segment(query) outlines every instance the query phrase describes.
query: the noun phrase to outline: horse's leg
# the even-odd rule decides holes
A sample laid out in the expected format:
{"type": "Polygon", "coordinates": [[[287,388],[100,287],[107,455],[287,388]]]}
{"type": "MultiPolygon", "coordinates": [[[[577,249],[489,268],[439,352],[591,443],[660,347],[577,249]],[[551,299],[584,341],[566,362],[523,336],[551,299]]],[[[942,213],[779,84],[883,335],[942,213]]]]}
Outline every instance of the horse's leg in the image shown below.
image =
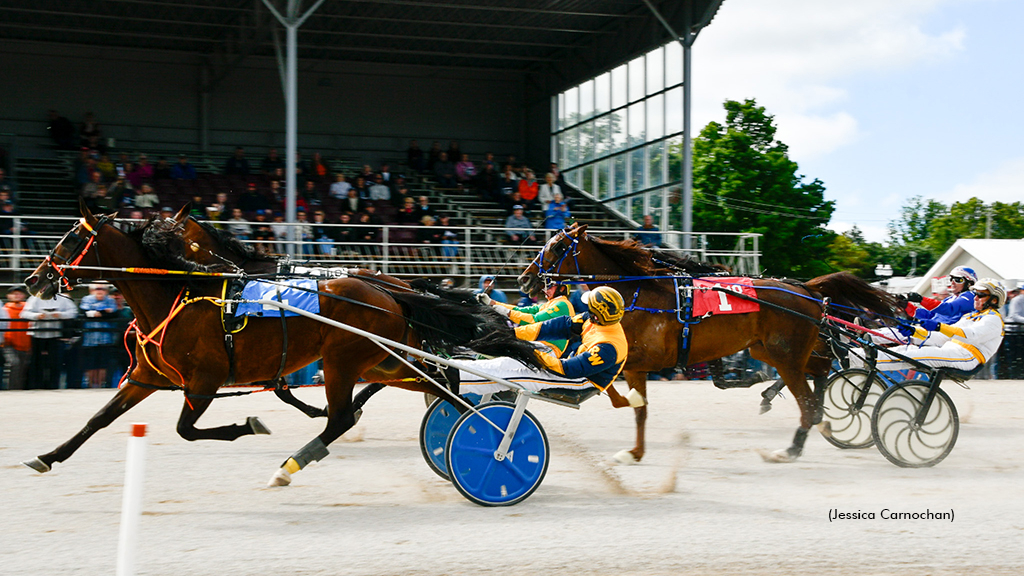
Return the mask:
{"type": "Polygon", "coordinates": [[[311,418],[324,417],[328,416],[326,408],[318,408],[305,403],[294,396],[290,388],[284,384],[285,380],[283,377],[274,382],[275,387],[274,390],[275,394],[279,399],[296,408],[306,415],[311,418]]]}
{"type": "Polygon", "coordinates": [[[760,414],[763,414],[771,410],[772,407],[771,402],[781,391],[785,386],[785,381],[780,378],[761,393],[762,399],[760,406],[760,414]]]}
{"type": "Polygon", "coordinates": [[[53,463],[62,462],[68,458],[89,438],[97,431],[107,426],[125,412],[156,390],[128,384],[119,390],[115,395],[103,408],[90,418],[87,424],[76,434],[70,439],[51,452],[22,463],[41,473],[49,471],[53,463]]]}
{"type": "Polygon", "coordinates": [[[212,402],[212,398],[203,398],[187,397],[184,403],[177,426],[177,431],[181,437],[189,441],[206,439],[232,441],[242,436],[253,434],[271,434],[269,430],[258,417],[249,416],[245,424],[234,424],[205,429],[196,428],[195,424],[212,402]]]}
{"type": "Polygon", "coordinates": [[[788,365],[776,366],[777,370],[796,400],[801,412],[801,423],[794,436],[791,446],[785,449],[777,450],[765,456],[765,460],[771,462],[787,463],[795,461],[802,453],[808,432],[814,423],[814,415],[817,410],[817,398],[808,385],[803,370],[803,362],[799,362],[799,367],[788,365]]]}
{"type": "MultiPolygon", "coordinates": [[[[327,424],[323,432],[288,458],[268,483],[268,487],[285,486],[291,484],[291,475],[305,467],[312,462],[321,460],[329,454],[328,445],[354,426],[358,418],[358,408],[352,398],[352,392],[355,382],[355,376],[350,373],[343,373],[337,368],[333,369],[325,362],[324,369],[329,411],[327,424]]],[[[360,401],[364,402],[379,389],[374,383],[360,393],[360,401]],[[372,391],[364,395],[368,390],[372,391]]]]}
{"type": "Polygon", "coordinates": [[[633,464],[638,462],[643,458],[645,451],[645,426],[647,415],[646,391],[647,373],[642,371],[625,371],[624,375],[630,389],[641,397],[644,402],[643,406],[635,407],[634,410],[636,426],[636,440],[634,448],[630,450],[623,450],[617,453],[612,457],[617,461],[624,464],[633,464]]]}

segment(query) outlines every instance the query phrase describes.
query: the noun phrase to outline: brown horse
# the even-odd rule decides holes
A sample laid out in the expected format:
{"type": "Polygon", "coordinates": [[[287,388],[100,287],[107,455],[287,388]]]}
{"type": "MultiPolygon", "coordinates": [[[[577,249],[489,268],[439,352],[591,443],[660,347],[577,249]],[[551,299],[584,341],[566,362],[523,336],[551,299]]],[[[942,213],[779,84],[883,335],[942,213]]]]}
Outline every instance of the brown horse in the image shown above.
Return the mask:
{"type": "MultiPolygon", "coordinates": [[[[201,429],[194,426],[232,370],[224,343],[221,312],[221,282],[178,276],[126,275],[126,268],[159,269],[176,261],[164,241],[166,234],[153,220],[127,233],[118,229],[113,216],[94,216],[82,205],[83,217],[25,282],[31,294],[46,299],[86,279],[109,279],[121,290],[137,318],[140,337],[135,350],[140,359],[131,371],[126,384],[77,434],[56,449],[25,463],[39,472],[47,472],[54,462],[66,461],[90,436],[158,389],[183,389],[187,396],[176,429],[187,440],[209,439],[232,440],[245,435],[270,433],[258,418],[250,417],[246,423],[201,429]]],[[[389,353],[375,342],[302,316],[285,318],[249,318],[248,325],[234,337],[234,371],[236,383],[267,380],[279,373],[290,373],[320,358],[324,359],[325,387],[328,403],[328,421],[323,432],[288,459],[271,481],[275,486],[290,483],[290,474],[327,455],[327,446],[355,424],[358,407],[352,400],[354,382],[383,360],[389,353]]],[[[532,346],[517,341],[499,317],[477,314],[436,297],[383,290],[351,278],[339,278],[318,283],[320,315],[395,341],[406,339],[410,323],[429,346],[445,351],[462,344],[490,354],[501,352],[536,367],[532,346]]],[[[422,392],[447,393],[421,382],[399,382],[396,386],[422,392]]]]}
{"type": "MultiPolygon", "coordinates": [[[[745,314],[713,315],[691,326],[689,351],[680,346],[683,326],[676,318],[677,298],[673,281],[664,277],[686,272],[695,276],[719,271],[713,268],[662,254],[656,261],[650,250],[633,241],[608,241],[588,235],[585,226],[572,225],[551,238],[518,280],[523,291],[537,295],[543,285],[542,274],[565,278],[584,275],[587,286],[611,285],[623,295],[628,308],[622,322],[630,346],[624,372],[628,385],[646,397],[646,374],[675,366],[711,361],[749,348],[752,356],[773,366],[794,396],[801,411],[801,421],[790,447],[774,452],[765,459],[787,463],[800,457],[809,428],[821,420],[820,399],[811,391],[804,374],[809,373],[822,384],[830,369],[830,362],[813,362],[811,355],[818,342],[818,320],[822,315],[821,295],[827,296],[837,303],[889,314],[894,303],[889,295],[846,273],[833,274],[802,283],[769,279],[753,280],[758,300],[763,300],[759,311],[745,314]],[[663,278],[642,280],[635,278],[652,276],[663,278]],[[635,279],[618,283],[621,278],[635,279]]],[[[637,431],[635,448],[615,456],[622,461],[638,461],[644,456],[644,428],[647,411],[645,407],[635,408],[637,431]]]]}

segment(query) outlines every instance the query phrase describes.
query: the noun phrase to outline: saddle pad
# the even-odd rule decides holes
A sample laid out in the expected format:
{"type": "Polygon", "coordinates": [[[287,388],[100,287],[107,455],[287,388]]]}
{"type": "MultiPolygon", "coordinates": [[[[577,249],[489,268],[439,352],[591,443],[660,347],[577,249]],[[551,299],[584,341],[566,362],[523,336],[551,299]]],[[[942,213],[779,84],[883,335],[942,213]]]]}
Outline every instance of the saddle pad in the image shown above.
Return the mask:
{"type": "Polygon", "coordinates": [[[709,289],[716,286],[752,297],[756,297],[752,279],[743,277],[717,277],[713,280],[694,279],[693,317],[699,317],[709,313],[714,315],[723,314],[735,314],[757,312],[760,307],[758,303],[734,297],[725,292],[709,289]]]}
{"type": "MultiPolygon", "coordinates": [[[[272,283],[258,280],[247,282],[242,291],[242,300],[270,300],[279,301],[294,307],[317,314],[320,312],[317,281],[310,279],[293,279],[272,283]],[[277,295],[280,290],[280,299],[277,295]],[[301,290],[292,287],[302,288],[301,290]]],[[[244,302],[238,305],[236,316],[272,317],[280,318],[282,310],[273,306],[263,306],[253,302],[244,302]]],[[[289,311],[284,311],[285,317],[298,316],[289,311]]]]}

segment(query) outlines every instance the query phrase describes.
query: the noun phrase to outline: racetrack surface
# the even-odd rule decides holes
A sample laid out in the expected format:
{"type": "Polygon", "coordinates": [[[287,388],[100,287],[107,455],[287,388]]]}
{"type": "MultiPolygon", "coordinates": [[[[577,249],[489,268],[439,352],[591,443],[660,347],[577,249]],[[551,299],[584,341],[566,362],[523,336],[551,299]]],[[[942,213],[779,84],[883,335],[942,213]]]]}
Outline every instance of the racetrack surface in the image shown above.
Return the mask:
{"type": "MultiPolygon", "coordinates": [[[[330,456],[295,475],[291,487],[269,489],[266,482],[284,459],[319,433],[325,420],[311,420],[267,393],[216,401],[198,424],[205,426],[242,422],[247,415],[259,415],[274,432],[273,436],[248,436],[231,443],[181,440],[174,431],[182,395],[159,391],[91,440],[69,461],[42,476],[18,464],[67,440],[114,392],[109,390],[0,392],[0,574],[114,574],[126,446],[130,422],[150,423],[138,575],[439,575],[443,574],[618,575],[705,574],[796,575],[1020,575],[1024,567],[1024,381],[972,381],[972,390],[944,384],[961,415],[960,438],[951,455],[933,469],[903,469],[888,463],[876,449],[839,451],[812,431],[803,457],[795,464],[766,464],[758,452],[789,446],[799,414],[788,393],[767,415],[757,415],[760,388],[720,391],[707,382],[651,383],[648,454],[639,466],[612,466],[609,456],[633,443],[633,411],[612,409],[606,398],[593,398],[578,411],[533,401],[529,407],[546,429],[553,454],[547,477],[534,495],[517,507],[485,508],[471,504],[423,463],[416,438],[424,407],[422,395],[388,388],[373,398],[356,428],[332,446],[330,456]],[[954,521],[878,519],[884,509],[899,512],[954,512],[954,521]],[[875,512],[876,519],[829,521],[829,510],[875,512]]],[[[305,400],[322,404],[322,390],[298,390],[305,400]]]]}

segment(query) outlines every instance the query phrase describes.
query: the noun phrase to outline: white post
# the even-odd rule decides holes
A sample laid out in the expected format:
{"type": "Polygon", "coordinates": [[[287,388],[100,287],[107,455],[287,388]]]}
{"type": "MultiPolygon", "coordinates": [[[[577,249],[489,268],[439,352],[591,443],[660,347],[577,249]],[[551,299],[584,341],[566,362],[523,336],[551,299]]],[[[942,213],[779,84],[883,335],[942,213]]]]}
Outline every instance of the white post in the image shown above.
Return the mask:
{"type": "Polygon", "coordinates": [[[116,572],[117,576],[134,576],[135,570],[136,548],[141,514],[146,442],[146,423],[133,423],[127,449],[123,498],[116,572]]]}

